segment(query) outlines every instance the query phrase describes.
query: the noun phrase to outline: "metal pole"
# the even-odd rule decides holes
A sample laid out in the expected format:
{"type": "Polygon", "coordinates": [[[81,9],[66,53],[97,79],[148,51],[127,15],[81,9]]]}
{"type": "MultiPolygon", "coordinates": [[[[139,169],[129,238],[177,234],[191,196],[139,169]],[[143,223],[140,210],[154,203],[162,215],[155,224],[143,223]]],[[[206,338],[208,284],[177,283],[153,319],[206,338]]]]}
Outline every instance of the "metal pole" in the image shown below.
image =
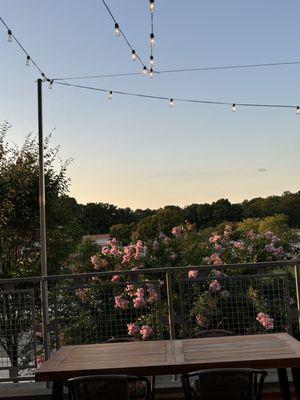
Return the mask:
{"type": "Polygon", "coordinates": [[[170,272],[166,272],[166,284],[167,294],[168,312],[169,332],[170,336],[170,340],[174,340],[175,338],[175,334],[174,315],[173,303],[172,284],[171,276],[170,272]]]}
{"type": "Polygon", "coordinates": [[[46,223],[45,200],[45,185],[44,162],[44,153],[43,130],[42,100],[42,79],[37,79],[38,99],[38,131],[39,153],[39,201],[40,223],[40,232],[41,276],[40,288],[41,290],[42,317],[43,339],[45,360],[48,360],[50,356],[50,335],[48,330],[49,324],[48,292],[48,283],[46,279],[47,275],[47,260],[46,237],[46,223]]]}
{"type": "Polygon", "coordinates": [[[299,331],[300,333],[300,265],[298,264],[296,264],[294,268],[295,279],[296,289],[297,306],[298,320],[298,325],[299,331]]]}

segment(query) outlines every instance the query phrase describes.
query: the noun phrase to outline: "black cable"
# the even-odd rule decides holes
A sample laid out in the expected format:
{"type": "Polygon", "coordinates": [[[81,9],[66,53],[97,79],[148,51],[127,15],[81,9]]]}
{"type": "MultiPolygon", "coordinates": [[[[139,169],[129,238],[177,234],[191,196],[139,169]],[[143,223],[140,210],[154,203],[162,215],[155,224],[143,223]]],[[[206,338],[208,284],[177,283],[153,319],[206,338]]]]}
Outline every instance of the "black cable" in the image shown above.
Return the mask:
{"type": "MultiPolygon", "coordinates": [[[[283,66],[296,65],[300,65],[300,61],[294,61],[290,62],[280,62],[268,63],[254,64],[236,65],[222,66],[208,67],[188,68],[168,70],[155,70],[154,72],[157,74],[178,73],[185,72],[207,71],[212,70],[227,70],[231,69],[256,68],[268,67],[283,66]]],[[[56,81],[63,80],[89,79],[115,77],[130,76],[141,75],[141,73],[118,73],[114,74],[109,74],[99,75],[85,76],[71,77],[59,78],[55,78],[56,81]]]]}
{"type": "MultiPolygon", "coordinates": [[[[111,17],[115,24],[119,24],[118,23],[111,10],[105,0],[101,0],[107,11],[111,17]]],[[[135,50],[134,47],[132,46],[127,37],[121,28],[120,26],[119,29],[121,35],[130,49],[131,49],[131,51],[135,50]]],[[[136,57],[139,60],[143,67],[145,67],[145,64],[140,57],[136,51],[135,51],[136,57]]]]}
{"type": "Polygon", "coordinates": [[[295,105],[270,104],[248,103],[240,103],[236,102],[234,103],[219,101],[214,101],[194,99],[170,97],[162,96],[149,95],[144,93],[139,93],[119,91],[116,90],[112,91],[109,89],[98,88],[89,86],[82,85],[78,85],[55,81],[56,84],[77,88],[108,93],[112,92],[113,93],[121,95],[152,99],[163,100],[171,100],[180,102],[195,103],[201,104],[220,105],[227,105],[231,106],[235,103],[235,106],[246,107],[274,108],[284,108],[295,109],[298,107],[295,105]]]}
{"type": "Polygon", "coordinates": [[[38,64],[37,64],[24,47],[16,37],[13,32],[8,26],[1,16],[0,15],[0,20],[10,34],[13,38],[24,54],[28,57],[31,62],[36,68],[42,76],[44,78],[49,81],[50,81],[46,76],[43,71],[38,64]]]}

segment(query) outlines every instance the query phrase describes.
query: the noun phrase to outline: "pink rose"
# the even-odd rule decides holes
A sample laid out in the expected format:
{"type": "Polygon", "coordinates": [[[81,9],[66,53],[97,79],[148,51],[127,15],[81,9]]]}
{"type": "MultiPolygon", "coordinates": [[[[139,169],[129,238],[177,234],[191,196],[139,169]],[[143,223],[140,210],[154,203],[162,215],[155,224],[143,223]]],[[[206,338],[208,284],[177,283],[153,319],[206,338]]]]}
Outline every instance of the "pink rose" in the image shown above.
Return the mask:
{"type": "Polygon", "coordinates": [[[273,329],[274,327],[274,319],[269,316],[269,315],[262,312],[260,312],[257,316],[256,320],[265,328],[268,329],[273,329]]]}
{"type": "Polygon", "coordinates": [[[134,308],[140,308],[146,306],[146,304],[145,299],[141,297],[136,297],[138,298],[133,299],[133,304],[134,308]]]}
{"type": "Polygon", "coordinates": [[[177,227],[173,227],[172,229],[172,233],[175,237],[179,237],[181,234],[181,230],[180,228],[176,226],[177,227]]]}
{"type": "Polygon", "coordinates": [[[214,280],[210,283],[209,288],[212,291],[210,292],[216,293],[220,291],[221,290],[221,286],[219,282],[216,280],[214,280]]]}
{"type": "Polygon", "coordinates": [[[195,279],[198,277],[199,273],[199,271],[197,270],[192,270],[188,271],[188,278],[195,279]]]}
{"type": "Polygon", "coordinates": [[[129,301],[124,298],[123,295],[118,295],[120,296],[115,296],[115,303],[114,307],[116,308],[127,309],[129,305],[129,301]]]}
{"type": "Polygon", "coordinates": [[[142,335],[142,339],[144,340],[148,339],[151,334],[153,333],[153,329],[147,325],[143,325],[145,326],[142,326],[140,330],[140,334],[142,335]]]}
{"type": "Polygon", "coordinates": [[[139,333],[140,328],[138,327],[140,326],[138,326],[133,323],[129,323],[127,324],[128,334],[129,336],[133,336],[137,334],[138,333],[139,333]]]}
{"type": "Polygon", "coordinates": [[[121,276],[119,275],[113,275],[111,279],[111,282],[119,282],[121,280],[121,276]]]}
{"type": "Polygon", "coordinates": [[[196,321],[197,325],[198,325],[202,327],[208,326],[207,325],[207,321],[205,317],[201,315],[197,315],[196,317],[196,321]]]}

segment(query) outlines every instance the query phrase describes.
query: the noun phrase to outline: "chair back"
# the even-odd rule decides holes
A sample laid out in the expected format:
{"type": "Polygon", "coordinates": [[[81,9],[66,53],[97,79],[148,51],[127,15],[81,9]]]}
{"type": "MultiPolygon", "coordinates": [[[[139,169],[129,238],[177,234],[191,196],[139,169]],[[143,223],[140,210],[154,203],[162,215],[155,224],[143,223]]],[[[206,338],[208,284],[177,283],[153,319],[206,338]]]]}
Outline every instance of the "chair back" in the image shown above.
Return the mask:
{"type": "Polygon", "coordinates": [[[213,337],[232,336],[236,335],[235,334],[235,333],[230,331],[219,329],[214,329],[212,330],[205,330],[198,332],[194,335],[194,338],[198,338],[213,337]]]}
{"type": "Polygon", "coordinates": [[[146,400],[150,398],[150,384],[147,378],[135,376],[119,375],[100,375],[96,376],[85,376],[73,378],[68,380],[67,383],[69,390],[71,400],[111,400],[115,399],[120,400],[130,400],[132,393],[136,392],[136,387],[140,387],[140,392],[144,393],[138,398],[146,400]]]}
{"type": "Polygon", "coordinates": [[[267,375],[267,372],[262,370],[248,369],[213,369],[211,370],[205,370],[189,374],[185,374],[181,377],[186,400],[191,400],[195,399],[204,400],[261,400],[264,380],[267,375]]]}

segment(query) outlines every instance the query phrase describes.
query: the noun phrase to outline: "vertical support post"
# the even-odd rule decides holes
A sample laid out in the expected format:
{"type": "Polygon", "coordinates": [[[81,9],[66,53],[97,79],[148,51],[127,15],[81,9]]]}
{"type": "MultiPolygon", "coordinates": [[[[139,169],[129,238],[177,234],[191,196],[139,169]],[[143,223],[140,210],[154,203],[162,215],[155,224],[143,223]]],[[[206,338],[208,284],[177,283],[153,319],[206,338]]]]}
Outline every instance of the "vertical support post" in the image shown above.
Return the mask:
{"type": "Polygon", "coordinates": [[[296,288],[297,306],[298,319],[298,323],[299,333],[300,331],[300,265],[298,262],[296,265],[295,263],[294,270],[295,280],[296,288]]]}
{"type": "Polygon", "coordinates": [[[169,328],[170,340],[174,340],[175,338],[175,330],[174,317],[173,300],[172,285],[172,281],[170,272],[167,271],[165,276],[166,278],[167,299],[168,309],[168,318],[169,328]]]}
{"type": "Polygon", "coordinates": [[[38,99],[38,132],[39,154],[39,202],[40,224],[40,233],[41,277],[40,285],[42,310],[42,326],[45,360],[49,359],[50,355],[50,335],[48,330],[49,322],[48,293],[47,268],[46,232],[46,222],[45,199],[45,185],[44,162],[44,152],[43,129],[42,99],[42,79],[37,79],[38,99]]]}

